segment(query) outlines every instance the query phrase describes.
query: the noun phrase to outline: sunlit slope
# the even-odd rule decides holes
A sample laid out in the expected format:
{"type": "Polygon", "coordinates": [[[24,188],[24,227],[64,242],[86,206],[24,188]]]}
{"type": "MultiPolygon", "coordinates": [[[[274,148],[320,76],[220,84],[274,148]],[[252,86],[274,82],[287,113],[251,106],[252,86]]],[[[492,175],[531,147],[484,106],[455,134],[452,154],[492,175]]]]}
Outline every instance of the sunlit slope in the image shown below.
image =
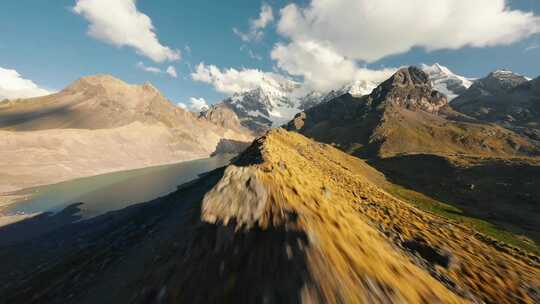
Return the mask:
{"type": "Polygon", "coordinates": [[[314,142],[301,135],[277,129],[255,142],[235,163],[227,168],[219,181],[205,196],[194,221],[196,226],[185,245],[170,257],[152,264],[143,282],[147,285],[167,286],[165,297],[172,302],[204,302],[225,301],[251,303],[265,301],[279,303],[285,302],[358,303],[457,303],[462,302],[533,303],[539,300],[540,272],[538,259],[491,240],[466,227],[417,209],[387,194],[381,187],[387,183],[382,175],[361,161],[330,146],[314,142]]]}
{"type": "Polygon", "coordinates": [[[218,121],[212,117],[199,117],[174,105],[149,83],[142,85],[132,85],[108,75],[83,77],[56,94],[36,98],[12,100],[0,103],[0,193],[87,176],[110,172],[178,162],[207,157],[214,153],[241,151],[253,138],[250,131],[242,127],[234,114],[223,117],[218,121]]]}

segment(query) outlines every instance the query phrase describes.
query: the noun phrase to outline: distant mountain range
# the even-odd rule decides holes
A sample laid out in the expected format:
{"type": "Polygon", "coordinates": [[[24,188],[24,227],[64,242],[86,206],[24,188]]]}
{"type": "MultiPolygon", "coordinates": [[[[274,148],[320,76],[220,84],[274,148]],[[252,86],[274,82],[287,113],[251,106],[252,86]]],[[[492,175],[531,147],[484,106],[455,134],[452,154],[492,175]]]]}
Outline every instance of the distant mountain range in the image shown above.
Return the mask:
{"type": "Polygon", "coordinates": [[[357,97],[347,94],[333,100],[313,107],[296,116],[288,125],[289,129],[298,131],[319,141],[336,144],[350,153],[357,155],[375,155],[386,157],[406,153],[429,153],[491,155],[530,155],[539,153],[539,147],[528,138],[501,127],[481,122],[474,122],[452,109],[453,102],[449,104],[446,96],[433,88],[433,82],[425,72],[418,68],[411,67],[401,69],[389,79],[381,84],[368,95],[361,97],[357,97]]]}
{"type": "MultiPolygon", "coordinates": [[[[219,103],[235,112],[240,119],[242,125],[250,129],[256,133],[261,134],[273,127],[279,126],[291,120],[296,113],[310,108],[314,106],[331,100],[347,93],[357,97],[369,94],[379,84],[374,82],[365,80],[356,80],[336,89],[325,92],[314,91],[304,92],[298,83],[291,81],[280,82],[270,81],[263,82],[259,87],[248,91],[236,93],[219,103]]],[[[466,90],[472,84],[471,80],[453,73],[447,68],[438,64],[431,65],[422,65],[422,69],[428,74],[433,83],[434,88],[447,96],[451,100],[466,90]]]]}
{"type": "Polygon", "coordinates": [[[260,135],[272,128],[289,123],[289,127],[300,126],[303,133],[325,142],[333,142],[344,147],[350,152],[361,151],[384,155],[418,152],[428,152],[519,155],[533,153],[540,138],[539,124],[540,112],[540,79],[531,80],[508,71],[496,71],[484,78],[473,81],[453,73],[446,67],[435,64],[401,70],[382,84],[359,80],[328,92],[302,91],[300,85],[293,81],[266,81],[253,90],[237,93],[203,112],[196,114],[175,107],[151,84],[136,86],[127,84],[110,76],[94,76],[82,78],[58,93],[44,97],[21,100],[8,100],[0,103],[0,129],[2,133],[0,155],[9,165],[1,176],[12,185],[4,185],[3,190],[94,174],[205,157],[219,152],[234,151],[254,135],[260,135]],[[17,187],[17,172],[25,172],[29,166],[21,167],[25,153],[35,154],[31,168],[38,168],[55,161],[57,170],[38,170],[32,181],[17,187]],[[135,136],[143,127],[147,136],[139,140],[135,136]],[[53,151],[47,148],[58,144],[60,149],[53,151]],[[83,164],[84,159],[92,159],[93,163],[83,164]],[[499,127],[485,123],[497,123],[499,127]]]}
{"type": "Polygon", "coordinates": [[[291,81],[286,81],[278,83],[271,81],[264,82],[258,87],[248,91],[236,93],[221,102],[215,107],[211,111],[222,108],[220,104],[237,113],[242,125],[248,128],[258,134],[261,134],[273,127],[279,126],[289,121],[297,113],[313,106],[332,99],[347,93],[357,96],[368,94],[377,84],[372,82],[359,80],[350,83],[340,88],[326,92],[311,91],[306,93],[301,89],[298,83],[291,81]]]}
{"type": "MultiPolygon", "coordinates": [[[[190,113],[173,106],[151,85],[131,86],[109,76],[85,77],[58,94],[36,99],[9,101],[0,106],[0,180],[15,183],[25,179],[36,183],[103,171],[202,157],[221,151],[243,151],[227,166],[207,173],[160,198],[61,227],[30,240],[2,247],[3,271],[0,276],[0,296],[10,303],[102,303],[238,303],[540,303],[540,265],[540,156],[540,143],[521,129],[537,129],[538,79],[530,81],[507,71],[498,71],[471,84],[439,66],[402,68],[381,84],[359,82],[331,92],[295,95],[295,83],[264,87],[235,95],[199,114],[190,113]],[[247,148],[242,142],[251,139],[249,128],[258,133],[280,123],[293,114],[295,118],[255,139],[247,148]],[[451,103],[447,94],[461,93],[451,103]]],[[[78,206],[64,212],[45,214],[2,228],[0,235],[50,225],[62,217],[75,216],[78,206]]]]}
{"type": "Polygon", "coordinates": [[[251,132],[231,118],[226,125],[215,121],[212,117],[200,117],[175,106],[150,84],[130,85],[114,77],[103,75],[82,78],[58,93],[38,98],[11,100],[0,103],[0,192],[49,183],[85,176],[207,157],[224,149],[234,151],[234,146],[245,147],[241,144],[252,140],[251,132]]]}
{"type": "Polygon", "coordinates": [[[521,131],[531,136],[536,140],[540,140],[540,77],[532,80],[509,71],[501,70],[491,73],[486,77],[478,80],[465,92],[453,101],[452,107],[458,111],[481,121],[493,122],[511,128],[517,128],[521,131]]]}

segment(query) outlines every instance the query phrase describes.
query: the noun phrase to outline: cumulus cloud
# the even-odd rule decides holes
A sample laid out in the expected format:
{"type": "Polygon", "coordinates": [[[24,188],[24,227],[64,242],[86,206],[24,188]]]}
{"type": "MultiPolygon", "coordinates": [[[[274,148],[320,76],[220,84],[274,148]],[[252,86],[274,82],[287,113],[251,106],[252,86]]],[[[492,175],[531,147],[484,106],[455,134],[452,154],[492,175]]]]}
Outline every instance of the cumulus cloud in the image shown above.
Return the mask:
{"type": "Polygon", "coordinates": [[[305,86],[312,90],[325,91],[331,90],[356,80],[363,80],[377,82],[381,82],[390,77],[396,70],[390,68],[379,70],[373,70],[359,67],[357,63],[340,55],[331,48],[323,46],[316,42],[312,41],[306,41],[304,42],[293,42],[286,45],[280,44],[276,45],[271,54],[272,59],[276,60],[278,67],[292,75],[303,77],[305,86]]]}
{"type": "Polygon", "coordinates": [[[0,100],[6,99],[27,98],[41,96],[53,93],[45,89],[41,88],[32,81],[24,78],[15,70],[11,69],[5,69],[0,67],[0,100]]]}
{"type": "Polygon", "coordinates": [[[174,78],[177,78],[178,77],[177,72],[175,68],[176,67],[170,66],[168,68],[167,66],[166,72],[168,75],[174,78]]]}
{"type": "MultiPolygon", "coordinates": [[[[310,0],[306,6],[290,4],[281,9],[276,29],[285,40],[274,45],[270,55],[280,73],[284,72],[287,76],[250,69],[220,69],[211,65],[200,64],[192,75],[192,79],[212,84],[218,91],[229,94],[258,86],[263,78],[303,78],[304,88],[320,91],[327,91],[356,80],[380,82],[388,78],[397,69],[388,67],[377,71],[366,66],[388,56],[402,54],[416,47],[423,48],[428,51],[469,47],[486,47],[510,44],[540,32],[540,17],[528,12],[511,9],[505,0],[422,0],[406,1],[384,0],[310,0]]],[[[262,9],[258,19],[250,21],[250,30],[245,33],[235,30],[242,40],[250,41],[262,35],[262,29],[273,20],[273,13],[264,14],[262,9]]]]}
{"type": "Polygon", "coordinates": [[[185,110],[188,110],[188,108],[186,104],[181,102],[178,102],[176,105],[181,108],[185,110]]]}
{"type": "Polygon", "coordinates": [[[367,0],[312,0],[308,6],[302,8],[292,3],[281,10],[281,17],[278,23],[278,32],[296,43],[314,41],[349,59],[372,62],[387,56],[406,52],[414,47],[422,47],[429,51],[443,49],[458,49],[466,46],[477,47],[485,47],[510,44],[540,31],[540,18],[532,13],[509,9],[506,0],[424,0],[406,1],[384,0],[373,1],[367,0]]]}
{"type": "Polygon", "coordinates": [[[143,62],[139,62],[136,64],[137,68],[138,68],[146,72],[148,72],[157,74],[162,73],[161,69],[153,66],[146,66],[143,62]]]}
{"type": "Polygon", "coordinates": [[[209,107],[205,99],[204,98],[200,98],[192,97],[189,100],[189,109],[194,112],[200,112],[208,109],[209,107]]]}
{"type": "Polygon", "coordinates": [[[220,70],[219,68],[214,65],[205,65],[204,63],[200,63],[197,67],[194,73],[191,74],[193,80],[207,83],[213,85],[216,90],[221,93],[230,94],[247,91],[258,87],[262,85],[267,85],[276,87],[283,83],[291,82],[284,77],[278,74],[269,72],[265,72],[255,69],[243,69],[239,70],[232,68],[220,70]]]}
{"type": "Polygon", "coordinates": [[[137,68],[143,71],[156,74],[167,74],[171,77],[176,78],[178,77],[177,72],[174,66],[168,66],[164,71],[161,69],[157,67],[153,66],[148,66],[146,65],[142,62],[138,62],[136,65],[137,68]]]}
{"type": "Polygon", "coordinates": [[[245,42],[248,42],[254,40],[256,41],[261,40],[264,34],[263,30],[268,24],[274,20],[274,16],[273,12],[272,7],[265,3],[262,3],[261,10],[257,19],[250,19],[249,24],[249,28],[248,32],[243,32],[236,28],[233,28],[233,32],[238,36],[245,42]]]}
{"type": "Polygon", "coordinates": [[[97,39],[114,45],[119,47],[126,46],[134,48],[139,54],[147,57],[156,62],[180,60],[180,51],[172,49],[160,43],[151,20],[148,16],[138,11],[136,5],[136,0],[77,0],[76,4],[73,9],[75,13],[81,15],[90,22],[88,34],[97,39]]]}

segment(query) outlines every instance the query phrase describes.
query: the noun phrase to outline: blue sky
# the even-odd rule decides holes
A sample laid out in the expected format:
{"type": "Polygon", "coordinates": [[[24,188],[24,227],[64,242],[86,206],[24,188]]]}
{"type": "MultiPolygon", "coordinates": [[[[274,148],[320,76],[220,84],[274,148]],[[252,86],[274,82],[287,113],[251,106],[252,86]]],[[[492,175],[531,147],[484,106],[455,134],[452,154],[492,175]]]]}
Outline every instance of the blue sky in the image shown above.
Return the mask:
{"type": "MultiPolygon", "coordinates": [[[[217,1],[137,0],[136,10],[150,18],[160,44],[181,53],[181,59],[157,61],[129,46],[118,47],[109,42],[87,35],[91,21],[84,14],[74,12],[75,0],[38,1],[34,0],[1,0],[0,8],[0,68],[16,70],[21,76],[48,90],[59,90],[81,76],[96,74],[110,74],[130,83],[142,83],[148,80],[155,85],[173,102],[188,102],[190,97],[202,97],[212,104],[230,93],[229,89],[218,88],[217,80],[195,81],[191,75],[198,64],[204,62],[206,67],[213,65],[220,69],[219,80],[230,75],[226,73],[228,68],[258,70],[269,75],[279,74],[302,81],[308,73],[301,70],[305,66],[298,62],[299,58],[277,53],[271,55],[277,43],[281,43],[284,51],[292,53],[295,49],[300,56],[305,53],[293,44],[304,45],[303,37],[308,37],[336,54],[342,71],[349,71],[351,62],[356,68],[373,70],[414,64],[439,62],[459,74],[471,77],[480,77],[497,68],[506,68],[531,77],[540,76],[540,24],[536,18],[540,13],[540,0],[507,0],[507,9],[533,13],[530,23],[538,27],[534,32],[523,34],[524,29],[531,25],[514,25],[521,20],[508,21],[522,37],[508,43],[508,35],[487,40],[482,46],[471,47],[467,41],[461,46],[452,45],[449,50],[437,37],[438,32],[426,33],[433,36],[429,40],[414,34],[403,45],[412,44],[412,49],[404,53],[384,44],[380,46],[382,58],[374,58],[372,54],[358,49],[372,46],[371,36],[381,32],[367,33],[362,26],[351,24],[352,31],[338,25],[321,30],[316,28],[299,30],[280,25],[279,34],[277,29],[282,19],[280,9],[292,3],[296,3],[295,10],[302,12],[311,1],[264,1],[273,10],[273,19],[253,30],[264,34],[258,39],[253,38],[243,41],[232,29],[248,34],[259,16],[263,2],[239,0],[217,1]],[[165,73],[151,73],[140,69],[140,64],[165,70],[172,65],[177,71],[178,77],[174,78],[165,73]],[[358,34],[359,45],[351,45],[333,37],[339,37],[344,30],[343,37],[355,40],[358,34]],[[426,46],[435,50],[427,51],[426,46]]],[[[315,87],[324,87],[323,78],[306,79],[315,87]]],[[[505,24],[492,19],[501,19],[496,16],[488,20],[497,26],[508,28],[505,24]]],[[[384,26],[385,20],[370,24],[368,28],[384,26]]],[[[312,9],[311,14],[320,14],[325,7],[312,9]]],[[[310,27],[311,21],[301,15],[303,24],[310,27]]],[[[308,76],[319,72],[329,77],[324,70],[310,71],[308,76]]],[[[336,72],[344,76],[340,67],[336,72]]],[[[421,17],[414,22],[423,23],[421,17]]],[[[396,15],[388,12],[389,18],[396,15]]],[[[501,30],[494,26],[493,31],[501,30]]]]}

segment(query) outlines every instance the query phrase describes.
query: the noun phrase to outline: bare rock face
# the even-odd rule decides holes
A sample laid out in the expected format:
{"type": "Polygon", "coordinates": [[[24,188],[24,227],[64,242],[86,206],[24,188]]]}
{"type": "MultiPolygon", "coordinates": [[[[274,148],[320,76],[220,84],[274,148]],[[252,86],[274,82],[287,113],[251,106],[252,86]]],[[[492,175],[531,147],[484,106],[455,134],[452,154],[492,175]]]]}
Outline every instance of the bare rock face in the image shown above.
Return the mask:
{"type": "Polygon", "coordinates": [[[383,102],[392,104],[414,110],[422,110],[431,113],[437,113],[440,109],[448,104],[447,97],[437,91],[433,90],[430,80],[428,75],[420,69],[416,67],[410,67],[401,69],[375,89],[370,96],[375,104],[379,104],[383,102]]]}
{"type": "Polygon", "coordinates": [[[225,171],[224,175],[217,185],[205,195],[202,205],[202,219],[211,224],[220,223],[227,226],[232,219],[236,222],[237,227],[251,227],[262,218],[268,199],[268,195],[256,172],[253,168],[230,165],[225,171]]]}
{"type": "Polygon", "coordinates": [[[286,127],[287,130],[296,131],[297,131],[301,130],[304,126],[306,117],[306,113],[304,112],[302,112],[295,115],[294,119],[289,122],[286,127]]]}
{"type": "Polygon", "coordinates": [[[200,113],[198,117],[213,123],[214,124],[225,128],[242,132],[246,133],[250,133],[251,131],[242,125],[238,116],[228,107],[225,104],[221,103],[213,105],[208,109],[200,113]]]}

